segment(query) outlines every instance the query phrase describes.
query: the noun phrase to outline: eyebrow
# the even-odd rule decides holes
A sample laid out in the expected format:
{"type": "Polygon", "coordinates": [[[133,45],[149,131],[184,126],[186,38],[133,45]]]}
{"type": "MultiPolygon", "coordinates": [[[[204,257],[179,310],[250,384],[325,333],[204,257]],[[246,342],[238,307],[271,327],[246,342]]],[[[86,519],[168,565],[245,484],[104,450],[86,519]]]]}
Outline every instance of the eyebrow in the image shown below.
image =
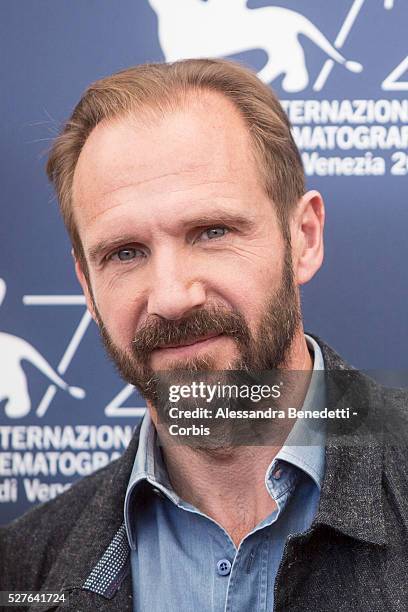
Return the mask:
{"type": "Polygon", "coordinates": [[[222,223],[228,225],[237,226],[244,231],[248,231],[254,228],[255,224],[255,220],[249,216],[243,215],[229,211],[217,210],[212,212],[191,216],[191,218],[184,218],[181,222],[181,227],[198,226],[211,225],[215,223],[222,223]]]}
{"type": "Polygon", "coordinates": [[[135,242],[134,236],[124,234],[112,239],[103,239],[99,241],[96,245],[89,250],[89,258],[92,263],[96,263],[99,259],[103,253],[121,246],[135,242]]]}
{"type": "MultiPolygon", "coordinates": [[[[243,232],[249,232],[255,227],[255,221],[253,218],[229,211],[218,210],[211,213],[206,213],[185,218],[181,220],[180,224],[183,229],[194,226],[198,227],[210,225],[221,224],[236,226],[243,232]]],[[[92,263],[96,263],[104,252],[114,249],[127,244],[138,242],[135,238],[134,234],[123,234],[111,239],[102,239],[94,246],[89,250],[89,258],[92,263]]]]}

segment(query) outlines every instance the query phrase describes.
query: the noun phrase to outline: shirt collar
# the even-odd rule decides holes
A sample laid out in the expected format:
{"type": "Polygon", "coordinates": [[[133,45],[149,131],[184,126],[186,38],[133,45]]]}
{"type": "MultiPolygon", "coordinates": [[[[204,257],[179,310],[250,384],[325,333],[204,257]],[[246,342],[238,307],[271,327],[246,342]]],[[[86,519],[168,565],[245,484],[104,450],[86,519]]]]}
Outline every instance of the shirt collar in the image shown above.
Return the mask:
{"type": "MultiPolygon", "coordinates": [[[[311,425],[307,419],[297,419],[285,442],[268,469],[267,478],[276,470],[279,460],[283,460],[297,467],[310,476],[317,486],[321,489],[325,468],[325,450],[326,430],[324,421],[314,419],[311,425]]],[[[320,410],[326,405],[326,388],[324,374],[324,362],[322,352],[317,342],[311,337],[305,334],[306,341],[309,349],[313,353],[314,363],[312,375],[302,408],[304,410],[320,410]]]]}
{"type": "MultiPolygon", "coordinates": [[[[156,430],[147,409],[141,424],[139,444],[126,493],[124,512],[125,523],[130,546],[134,549],[135,543],[132,535],[131,520],[131,504],[137,493],[138,486],[143,482],[148,482],[154,488],[169,498],[176,504],[180,503],[180,498],[174,491],[169,480],[158,441],[156,430]]],[[[323,478],[325,465],[325,435],[324,426],[309,428],[303,419],[298,419],[292,429],[283,446],[269,466],[265,476],[265,483],[277,468],[278,461],[282,460],[298,468],[310,476],[320,490],[323,478]]],[[[318,344],[312,337],[305,334],[306,341],[309,349],[313,356],[314,363],[312,376],[304,402],[303,409],[312,408],[317,409],[324,406],[325,398],[324,376],[318,374],[325,368],[322,353],[318,344]]]]}

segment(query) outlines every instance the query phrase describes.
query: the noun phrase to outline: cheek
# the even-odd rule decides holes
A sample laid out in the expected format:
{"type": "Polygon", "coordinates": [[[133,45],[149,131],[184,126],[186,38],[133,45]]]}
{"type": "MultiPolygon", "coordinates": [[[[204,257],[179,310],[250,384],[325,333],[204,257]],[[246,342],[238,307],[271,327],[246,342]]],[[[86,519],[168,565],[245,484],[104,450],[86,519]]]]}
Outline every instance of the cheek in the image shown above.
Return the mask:
{"type": "Polygon", "coordinates": [[[118,346],[122,348],[129,346],[137,328],[141,310],[141,300],[139,296],[131,293],[128,286],[124,284],[120,286],[117,284],[114,286],[109,283],[100,282],[96,284],[94,291],[95,302],[101,319],[114,343],[118,346]]]}
{"type": "Polygon", "coordinates": [[[277,291],[281,284],[282,270],[282,265],[277,261],[274,265],[258,267],[252,267],[245,270],[242,266],[237,268],[228,275],[223,278],[229,281],[224,281],[218,285],[221,293],[227,301],[229,306],[243,315],[252,333],[255,334],[259,324],[265,312],[265,307],[271,296],[277,291]]]}

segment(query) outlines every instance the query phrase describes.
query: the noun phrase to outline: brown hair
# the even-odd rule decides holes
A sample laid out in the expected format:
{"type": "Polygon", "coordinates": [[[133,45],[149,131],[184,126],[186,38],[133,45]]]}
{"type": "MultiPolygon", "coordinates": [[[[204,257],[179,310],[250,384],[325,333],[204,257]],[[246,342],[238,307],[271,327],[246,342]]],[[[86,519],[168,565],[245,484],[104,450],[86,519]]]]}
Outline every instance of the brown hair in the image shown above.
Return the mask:
{"type": "Polygon", "coordinates": [[[243,118],[249,130],[265,191],[274,202],[285,239],[289,240],[288,217],[305,190],[303,166],[300,155],[292,136],[288,119],[275,95],[269,87],[261,82],[252,71],[234,62],[215,59],[192,59],[171,63],[138,65],[94,82],[85,92],[51,148],[46,169],[48,177],[56,191],[64,221],[70,236],[75,253],[86,269],[86,261],[72,211],[72,185],[75,168],[84,143],[95,126],[104,119],[111,119],[148,110],[164,113],[179,106],[189,93],[211,91],[220,93],[232,102],[243,118]]]}

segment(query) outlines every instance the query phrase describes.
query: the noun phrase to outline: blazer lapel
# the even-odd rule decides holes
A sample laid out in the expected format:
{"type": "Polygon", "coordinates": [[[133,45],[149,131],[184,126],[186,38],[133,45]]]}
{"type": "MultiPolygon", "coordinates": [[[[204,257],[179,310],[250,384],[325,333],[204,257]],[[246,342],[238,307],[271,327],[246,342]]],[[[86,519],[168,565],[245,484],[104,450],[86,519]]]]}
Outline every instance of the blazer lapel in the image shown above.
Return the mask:
{"type": "MultiPolygon", "coordinates": [[[[62,608],[67,611],[84,612],[98,610],[132,611],[132,587],[130,571],[130,550],[123,522],[124,499],[139,440],[139,426],[135,432],[129,446],[121,458],[106,468],[100,484],[92,500],[86,507],[77,523],[62,546],[60,553],[41,589],[44,592],[59,592],[65,594],[67,600],[62,608]]],[[[31,609],[35,612],[58,609],[55,603],[42,606],[37,605],[31,609]]]]}

